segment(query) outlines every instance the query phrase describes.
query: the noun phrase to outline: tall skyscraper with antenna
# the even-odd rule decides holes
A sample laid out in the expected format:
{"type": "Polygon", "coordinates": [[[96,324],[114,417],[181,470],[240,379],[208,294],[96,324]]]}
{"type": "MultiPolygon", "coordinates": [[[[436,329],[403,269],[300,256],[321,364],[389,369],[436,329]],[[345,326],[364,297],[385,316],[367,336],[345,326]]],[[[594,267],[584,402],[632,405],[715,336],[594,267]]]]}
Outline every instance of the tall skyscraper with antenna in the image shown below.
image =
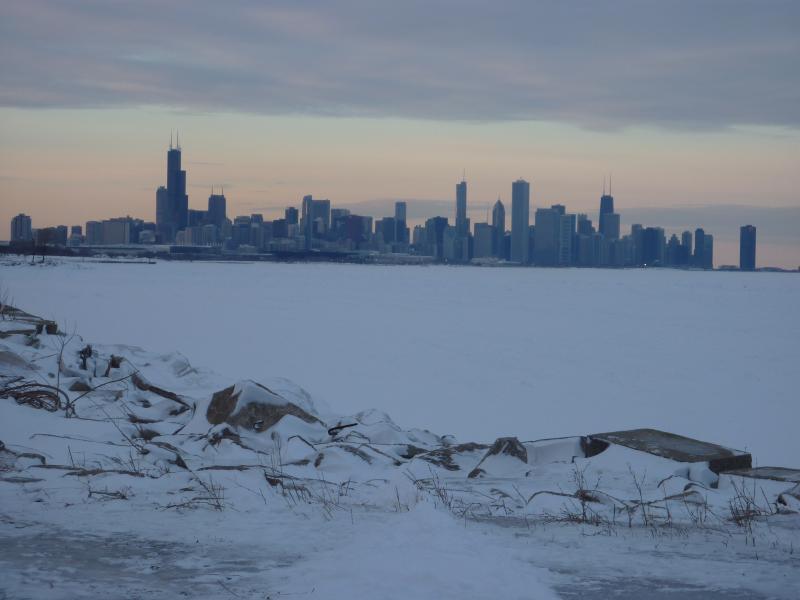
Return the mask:
{"type": "Polygon", "coordinates": [[[598,231],[608,239],[618,239],[620,234],[620,220],[619,215],[614,212],[614,198],[611,194],[611,179],[609,175],[608,184],[608,193],[606,193],[606,183],[604,178],[603,193],[600,200],[600,209],[598,223],[598,231]]]}
{"type": "Polygon", "coordinates": [[[169,149],[167,155],[167,186],[158,188],[156,196],[156,218],[158,231],[163,241],[170,242],[174,241],[177,232],[185,228],[188,223],[188,196],[186,192],[186,171],[181,169],[181,149],[178,137],[174,146],[171,133],[169,149]]]}
{"type": "Polygon", "coordinates": [[[208,222],[220,228],[227,217],[226,210],[226,199],[224,195],[224,188],[221,188],[220,193],[216,193],[212,185],[211,194],[208,199],[208,204],[207,217],[208,222]]]}
{"type": "Polygon", "coordinates": [[[469,233],[469,222],[467,218],[467,182],[462,177],[462,181],[456,185],[456,207],[455,224],[457,235],[460,237],[466,237],[469,233]]]}

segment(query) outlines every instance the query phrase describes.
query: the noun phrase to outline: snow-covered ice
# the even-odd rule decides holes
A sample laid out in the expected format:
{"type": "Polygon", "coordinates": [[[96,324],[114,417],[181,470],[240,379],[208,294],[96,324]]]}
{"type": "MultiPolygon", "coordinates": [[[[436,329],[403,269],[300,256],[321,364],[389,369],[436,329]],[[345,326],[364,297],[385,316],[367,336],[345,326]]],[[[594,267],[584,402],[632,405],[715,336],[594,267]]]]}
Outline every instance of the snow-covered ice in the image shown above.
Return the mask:
{"type": "Polygon", "coordinates": [[[754,452],[760,464],[793,467],[800,455],[797,367],[800,357],[800,277],[789,274],[641,270],[390,267],[324,264],[271,264],[167,263],[126,265],[71,262],[55,267],[0,267],[0,279],[20,307],[80,331],[86,338],[105,343],[122,342],[165,353],[180,351],[197,364],[236,379],[286,377],[343,413],[376,408],[391,414],[395,421],[469,439],[492,440],[501,436],[535,439],[649,426],[754,452]]]}
{"type": "Polygon", "coordinates": [[[333,265],[197,264],[121,265],[56,261],[55,266],[3,266],[0,276],[17,306],[53,319],[80,336],[12,333],[31,324],[0,320],[0,383],[20,378],[59,385],[76,404],[77,419],[0,398],[0,591],[17,598],[143,597],[268,598],[296,595],[323,598],[686,598],[794,598],[800,585],[800,498],[795,484],[713,474],[706,463],[684,463],[613,444],[597,455],[586,455],[580,435],[638,427],[655,427],[751,451],[759,464],[796,466],[798,406],[791,392],[791,369],[797,358],[797,279],[786,275],[623,271],[546,271],[534,269],[384,268],[333,265]],[[88,342],[94,350],[84,363],[78,352],[88,342]]]}

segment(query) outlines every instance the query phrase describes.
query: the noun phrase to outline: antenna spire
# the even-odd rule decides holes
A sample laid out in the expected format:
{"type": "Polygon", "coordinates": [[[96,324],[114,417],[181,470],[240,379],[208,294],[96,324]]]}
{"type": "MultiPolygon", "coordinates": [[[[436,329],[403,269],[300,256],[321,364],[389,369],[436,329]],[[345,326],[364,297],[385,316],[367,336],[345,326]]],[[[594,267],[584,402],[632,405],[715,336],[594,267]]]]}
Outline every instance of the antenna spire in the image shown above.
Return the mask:
{"type": "Polygon", "coordinates": [[[611,189],[611,174],[609,174],[609,189],[608,194],[610,195],[612,194],[611,189]]]}
{"type": "Polygon", "coordinates": [[[171,128],[170,139],[170,145],[169,147],[171,151],[173,148],[173,131],[171,128]]]}
{"type": "Polygon", "coordinates": [[[176,146],[179,151],[180,149],[179,134],[179,130],[177,130],[176,133],[176,146]]]}

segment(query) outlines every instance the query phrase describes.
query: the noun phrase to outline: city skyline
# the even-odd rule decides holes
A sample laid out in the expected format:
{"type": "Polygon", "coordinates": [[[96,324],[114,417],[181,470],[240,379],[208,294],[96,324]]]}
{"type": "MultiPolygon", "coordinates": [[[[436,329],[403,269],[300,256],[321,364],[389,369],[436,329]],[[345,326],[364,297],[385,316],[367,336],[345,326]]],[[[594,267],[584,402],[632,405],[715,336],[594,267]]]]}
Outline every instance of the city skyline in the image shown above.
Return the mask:
{"type": "Polygon", "coordinates": [[[24,211],[42,225],[134,214],[153,219],[149,190],[161,180],[161,162],[154,159],[170,129],[179,129],[189,147],[187,194],[205,197],[211,185],[225,185],[232,211],[273,216],[305,194],[323,195],[344,208],[405,199],[415,215],[442,214],[436,203],[450,203],[452,182],[467,170],[473,199],[467,218],[477,223],[500,195],[510,209],[508,182],[522,176],[534,184],[531,209],[567,203],[577,212],[592,212],[604,175],[613,173],[618,209],[633,221],[665,221],[667,209],[675,229],[697,224],[718,232],[717,247],[721,262],[737,262],[739,225],[752,222],[759,227],[759,256],[765,264],[794,268],[800,263],[800,170],[800,80],[796,67],[800,13],[797,3],[680,2],[670,5],[622,0],[601,5],[561,6],[552,3],[462,4],[457,11],[445,2],[364,8],[359,2],[270,4],[242,2],[234,11],[200,0],[189,19],[179,7],[150,2],[100,7],[90,2],[10,2],[0,8],[4,34],[0,39],[0,223],[24,211]]]}
{"type": "MultiPolygon", "coordinates": [[[[416,226],[408,222],[408,202],[395,200],[392,216],[360,215],[309,194],[303,196],[300,207],[288,205],[279,219],[268,219],[261,212],[227,217],[227,202],[222,185],[218,193],[213,186],[205,209],[190,206],[179,134],[171,131],[166,157],[166,183],[155,190],[155,222],[129,216],[88,221],[83,225],[32,228],[32,218],[22,212],[10,220],[11,252],[46,253],[45,247],[85,252],[124,252],[195,259],[217,256],[268,255],[312,259],[315,252],[332,259],[346,256],[357,260],[417,262],[438,261],[457,264],[509,263],[525,266],[566,267],[661,267],[714,269],[714,235],[700,227],[671,234],[659,225],[634,223],[627,234],[621,230],[621,215],[615,209],[611,175],[604,179],[595,226],[587,213],[567,213],[566,205],[556,204],[536,209],[531,223],[531,183],[521,178],[511,182],[511,230],[506,230],[505,207],[499,196],[485,221],[472,223],[468,215],[468,185],[465,173],[456,185],[452,226],[448,217],[437,215],[416,226]]],[[[740,226],[739,270],[756,271],[756,226],[740,226]]]]}

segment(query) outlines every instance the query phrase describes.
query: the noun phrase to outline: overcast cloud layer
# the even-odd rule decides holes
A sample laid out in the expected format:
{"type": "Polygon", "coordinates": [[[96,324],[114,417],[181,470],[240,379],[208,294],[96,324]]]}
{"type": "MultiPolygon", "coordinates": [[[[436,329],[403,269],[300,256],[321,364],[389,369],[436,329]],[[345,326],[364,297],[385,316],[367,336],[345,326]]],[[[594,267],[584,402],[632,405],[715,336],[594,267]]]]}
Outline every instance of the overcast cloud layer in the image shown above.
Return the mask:
{"type": "Polygon", "coordinates": [[[0,11],[0,105],[18,107],[92,107],[158,105],[197,110],[484,120],[533,119],[561,121],[591,127],[654,125],[670,127],[722,127],[738,123],[800,127],[800,2],[675,1],[569,2],[374,1],[298,2],[143,1],[124,3],[101,1],[40,2],[5,0],[0,11]]]}

